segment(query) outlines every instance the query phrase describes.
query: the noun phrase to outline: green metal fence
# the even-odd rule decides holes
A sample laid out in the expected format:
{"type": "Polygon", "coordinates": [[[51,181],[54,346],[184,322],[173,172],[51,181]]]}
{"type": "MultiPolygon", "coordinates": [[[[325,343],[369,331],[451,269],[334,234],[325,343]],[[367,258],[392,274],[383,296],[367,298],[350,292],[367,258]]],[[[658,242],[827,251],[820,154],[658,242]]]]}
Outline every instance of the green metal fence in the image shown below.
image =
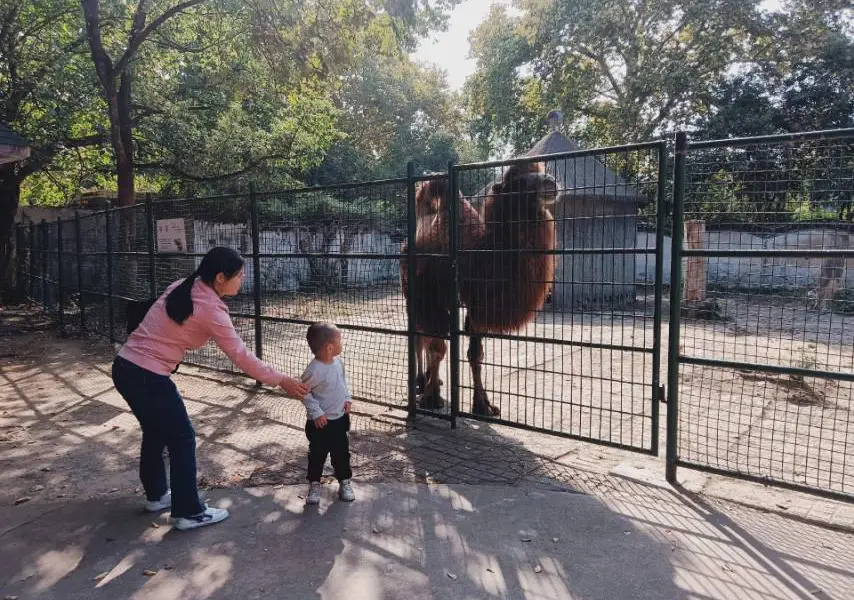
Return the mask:
{"type": "MultiPolygon", "coordinates": [[[[848,281],[854,246],[850,208],[854,199],[854,129],[796,135],[701,142],[677,134],[675,148],[667,141],[467,165],[450,165],[446,173],[416,176],[410,164],[406,178],[296,190],[152,201],[55,222],[20,226],[16,232],[19,290],[54,314],[61,325],[123,342],[128,302],[151,299],[192,270],[211,246],[226,244],[247,257],[244,289],[228,302],[237,330],[260,357],[286,372],[299,373],[310,358],[303,338],[306,325],[322,318],[345,329],[345,358],[356,398],[450,421],[471,418],[653,454],[666,442],[667,478],[673,481],[680,465],[851,500],[854,463],[850,400],[854,371],[854,279],[848,281]],[[659,424],[660,406],[666,406],[666,428],[659,424]]],[[[232,364],[211,345],[187,355],[188,363],[233,372],[232,364]]]]}
{"type": "Polygon", "coordinates": [[[671,287],[667,477],[673,481],[678,465],[851,500],[854,489],[854,432],[851,427],[852,387],[854,380],[854,306],[848,266],[854,257],[854,224],[844,215],[854,198],[854,129],[745,139],[691,142],[679,134],[676,144],[672,279],[683,285],[671,287]]]}

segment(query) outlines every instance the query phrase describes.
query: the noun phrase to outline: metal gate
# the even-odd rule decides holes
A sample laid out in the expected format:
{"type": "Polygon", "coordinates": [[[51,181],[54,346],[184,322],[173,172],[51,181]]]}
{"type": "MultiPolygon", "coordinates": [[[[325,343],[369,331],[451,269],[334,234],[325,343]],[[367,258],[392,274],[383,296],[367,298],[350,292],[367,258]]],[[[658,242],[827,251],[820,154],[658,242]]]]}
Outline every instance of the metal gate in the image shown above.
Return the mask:
{"type": "Polygon", "coordinates": [[[507,161],[450,166],[450,228],[449,245],[452,301],[450,359],[451,417],[462,416],[653,454],[658,454],[661,340],[666,142],[656,142],[601,149],[544,154],[507,161]]]}
{"type": "Polygon", "coordinates": [[[667,476],[673,482],[678,465],[851,500],[854,493],[854,429],[851,417],[854,375],[854,296],[850,292],[850,265],[854,255],[854,130],[690,143],[684,134],[677,135],[672,256],[671,295],[669,355],[667,476]]]}

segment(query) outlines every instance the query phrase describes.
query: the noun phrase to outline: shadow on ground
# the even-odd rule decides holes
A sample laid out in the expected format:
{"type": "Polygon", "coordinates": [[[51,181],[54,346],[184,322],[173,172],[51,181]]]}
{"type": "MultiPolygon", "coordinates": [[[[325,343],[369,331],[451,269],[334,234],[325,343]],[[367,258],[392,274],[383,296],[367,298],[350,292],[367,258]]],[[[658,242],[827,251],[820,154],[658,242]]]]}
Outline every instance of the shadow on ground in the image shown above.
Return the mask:
{"type": "Polygon", "coordinates": [[[36,329],[21,333],[25,319],[10,327],[7,309],[0,319],[0,335],[6,348],[0,375],[0,531],[0,595],[45,598],[419,598],[788,598],[845,597],[854,586],[854,543],[850,535],[657,486],[573,468],[554,460],[578,447],[576,443],[466,421],[454,432],[446,424],[423,420],[409,428],[399,412],[363,405],[354,420],[353,453],[359,501],[350,505],[334,502],[335,483],[326,488],[320,510],[306,510],[302,498],[305,464],[304,411],[299,403],[218,375],[176,377],[199,435],[200,474],[210,501],[233,510],[233,518],[217,527],[190,533],[173,532],[164,517],[140,513],[136,465],[139,437],[135,421],[109,381],[110,351],[36,329]]]}

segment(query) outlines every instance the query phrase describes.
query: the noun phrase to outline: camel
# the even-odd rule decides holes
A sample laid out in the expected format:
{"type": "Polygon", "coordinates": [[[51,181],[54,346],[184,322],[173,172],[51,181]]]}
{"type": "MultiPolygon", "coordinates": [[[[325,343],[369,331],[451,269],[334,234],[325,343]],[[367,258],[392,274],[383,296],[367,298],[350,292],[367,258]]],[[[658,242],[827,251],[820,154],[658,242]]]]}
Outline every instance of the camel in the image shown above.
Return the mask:
{"type": "MultiPolygon", "coordinates": [[[[462,195],[458,204],[459,248],[458,276],[461,305],[466,308],[464,331],[470,338],[468,357],[473,379],[473,414],[499,416],[501,411],[490,402],[482,381],[483,335],[491,333],[505,334],[517,331],[533,319],[549,293],[554,273],[554,221],[549,208],[556,198],[557,184],[538,163],[512,165],[504,173],[500,181],[490,185],[480,214],[462,195]]],[[[437,408],[445,404],[440,392],[439,368],[448,348],[444,338],[449,333],[451,320],[457,316],[449,288],[449,212],[447,208],[448,179],[425,181],[416,194],[416,247],[419,254],[438,255],[419,257],[416,262],[416,284],[413,298],[416,319],[419,396],[418,403],[425,408],[437,408]],[[422,353],[426,355],[427,369],[424,373],[422,353]]],[[[401,282],[404,295],[409,299],[409,288],[406,273],[406,260],[401,259],[401,282]]]]}

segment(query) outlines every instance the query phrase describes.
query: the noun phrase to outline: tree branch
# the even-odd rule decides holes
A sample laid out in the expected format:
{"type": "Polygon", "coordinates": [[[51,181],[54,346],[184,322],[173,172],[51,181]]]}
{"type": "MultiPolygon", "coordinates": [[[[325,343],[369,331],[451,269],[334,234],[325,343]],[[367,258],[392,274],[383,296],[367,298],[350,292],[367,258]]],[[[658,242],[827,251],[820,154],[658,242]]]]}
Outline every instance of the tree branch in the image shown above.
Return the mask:
{"type": "Polygon", "coordinates": [[[112,63],[104,48],[101,34],[101,30],[99,0],[81,0],[86,26],[87,36],[98,76],[104,89],[105,93],[109,93],[114,87],[114,80],[112,63]]]}
{"type": "Polygon", "coordinates": [[[283,153],[278,153],[266,155],[249,161],[241,168],[224,174],[205,176],[196,175],[185,171],[177,165],[173,164],[165,164],[160,162],[150,163],[139,163],[135,166],[140,170],[165,170],[174,175],[196,182],[212,182],[225,180],[242,175],[258,167],[264,163],[271,160],[280,160],[292,157],[290,151],[296,136],[294,135],[289,142],[287,151],[283,153]]]}
{"type": "Polygon", "coordinates": [[[597,62],[603,71],[605,76],[608,80],[618,98],[622,101],[623,96],[623,92],[620,86],[603,56],[597,54],[583,46],[579,46],[577,50],[580,54],[588,58],[597,62]]]}
{"type": "Polygon", "coordinates": [[[93,135],[84,137],[61,141],[60,146],[67,149],[88,147],[103,144],[108,144],[110,140],[106,135],[93,135]]]}
{"type": "MultiPolygon", "coordinates": [[[[134,56],[140,45],[146,40],[149,35],[163,25],[167,20],[180,13],[194,6],[204,2],[207,0],[187,0],[167,10],[138,33],[136,33],[137,19],[139,12],[134,16],[134,25],[128,47],[116,63],[115,68],[115,72],[122,73],[134,56]]],[[[140,0],[140,4],[137,11],[143,6],[145,0],[140,0]]]]}

